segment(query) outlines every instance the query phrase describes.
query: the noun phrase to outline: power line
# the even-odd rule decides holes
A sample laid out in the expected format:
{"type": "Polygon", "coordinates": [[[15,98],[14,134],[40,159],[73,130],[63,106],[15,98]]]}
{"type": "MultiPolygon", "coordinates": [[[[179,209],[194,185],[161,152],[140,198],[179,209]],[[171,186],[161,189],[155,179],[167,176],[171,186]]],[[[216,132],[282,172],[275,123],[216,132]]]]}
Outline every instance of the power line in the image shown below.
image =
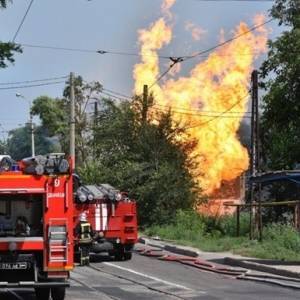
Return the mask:
{"type": "Polygon", "coordinates": [[[274,0],[192,0],[195,2],[274,2],[274,0]]]}
{"type": "MultiPolygon", "coordinates": [[[[29,44],[25,43],[19,43],[17,44],[23,47],[34,48],[53,50],[62,51],[76,52],[83,53],[91,53],[104,55],[107,54],[125,56],[131,56],[140,57],[142,56],[140,53],[121,51],[115,51],[99,49],[86,49],[82,48],[62,47],[46,45],[29,44]]],[[[170,57],[168,56],[153,54],[144,54],[143,56],[156,57],[158,57],[161,59],[170,59],[170,57]]],[[[152,53],[153,52],[149,50],[149,52],[151,52],[152,53]]]]}
{"type": "Polygon", "coordinates": [[[65,83],[65,81],[58,81],[54,82],[44,83],[39,84],[25,85],[18,86],[6,87],[0,87],[0,90],[4,90],[17,89],[27,88],[43,86],[53,85],[63,83],[65,83]]]}
{"type": "MultiPolygon", "coordinates": [[[[154,106],[159,106],[163,108],[170,109],[174,109],[178,111],[182,110],[182,111],[198,113],[220,113],[220,111],[207,111],[196,109],[191,109],[176,107],[168,105],[163,105],[156,103],[155,102],[154,106]]],[[[234,114],[251,114],[251,112],[249,111],[241,112],[243,111],[235,111],[231,112],[231,111],[227,113],[234,114]]]]}
{"type": "Polygon", "coordinates": [[[61,76],[59,77],[55,77],[47,78],[32,80],[23,81],[11,82],[0,82],[0,85],[7,85],[24,84],[38,82],[50,81],[55,80],[67,78],[69,76],[61,76]]]}
{"type": "MultiPolygon", "coordinates": [[[[225,118],[233,118],[237,119],[244,118],[251,118],[251,116],[247,115],[246,116],[241,114],[242,115],[225,115],[225,113],[230,113],[226,111],[222,112],[218,112],[221,114],[217,115],[213,115],[197,113],[179,112],[181,111],[172,110],[172,108],[169,109],[171,109],[171,113],[187,115],[190,115],[198,117],[207,117],[220,118],[220,117],[225,118]]],[[[122,98],[114,95],[110,93],[102,92],[101,93],[112,98],[123,101],[127,101],[129,99],[122,98]]],[[[161,108],[152,107],[149,109],[153,109],[160,112],[168,112],[167,110],[159,109],[161,108]]],[[[194,127],[196,127],[200,126],[199,125],[195,126],[194,127]]],[[[217,111],[213,113],[218,113],[217,111]]],[[[209,122],[211,121],[213,120],[209,120],[209,122]]],[[[205,123],[201,123],[201,125],[203,124],[205,123]]],[[[193,128],[193,127],[189,127],[189,128],[193,128]]],[[[230,108],[231,109],[234,107],[230,108]]]]}
{"type": "MultiPolygon", "coordinates": [[[[159,104],[154,104],[154,106],[160,106],[163,108],[151,107],[151,108],[156,110],[158,111],[167,112],[169,108],[170,109],[172,113],[188,115],[203,117],[219,117],[220,112],[224,117],[233,118],[238,118],[242,117],[246,118],[250,118],[252,117],[248,115],[252,113],[247,111],[245,112],[233,112],[229,111],[234,107],[232,107],[227,111],[223,112],[217,111],[205,111],[188,109],[176,107],[166,106],[159,104]],[[232,115],[225,115],[225,113],[228,114],[234,114],[232,115]],[[211,115],[213,114],[218,114],[218,115],[211,115]],[[249,114],[245,116],[244,114],[249,114]]],[[[128,96],[118,92],[108,89],[103,88],[104,91],[108,91],[108,93],[106,92],[101,92],[101,93],[116,99],[121,100],[132,100],[132,98],[128,96]]],[[[243,99],[245,98],[244,96],[239,102],[243,99]]],[[[234,106],[237,105],[236,103],[234,106]]]]}
{"type": "Polygon", "coordinates": [[[226,113],[230,111],[236,106],[243,100],[248,97],[249,97],[248,93],[247,95],[244,96],[246,97],[243,97],[236,102],[226,110],[221,113],[213,118],[209,120],[193,126],[188,127],[187,129],[196,128],[196,127],[200,127],[209,123],[219,118],[220,118],[226,113]]]}
{"type": "Polygon", "coordinates": [[[14,43],[15,41],[17,36],[22,27],[27,16],[29,12],[34,0],[31,0],[23,17],[20,24],[19,25],[19,26],[12,40],[14,43]]]}
{"type": "MultiPolygon", "coordinates": [[[[219,117],[220,115],[205,114],[201,113],[192,113],[179,111],[173,110],[170,107],[170,112],[173,113],[177,114],[193,116],[198,117],[219,117]]],[[[251,116],[247,115],[245,116],[241,114],[242,115],[226,115],[224,114],[226,113],[222,114],[222,118],[251,118],[251,116]]],[[[156,108],[154,108],[155,110],[165,112],[169,112],[167,111],[162,109],[156,108]]],[[[152,106],[151,108],[153,108],[152,106]]]]}
{"type": "Polygon", "coordinates": [[[252,27],[248,30],[227,40],[214,46],[207,49],[199,52],[195,54],[188,56],[184,57],[183,60],[184,61],[191,59],[196,57],[207,53],[212,51],[229,43],[243,36],[248,34],[261,27],[269,23],[275,19],[273,18],[252,27]]]}
{"type": "MultiPolygon", "coordinates": [[[[46,45],[29,44],[23,43],[17,43],[19,46],[24,47],[32,48],[45,49],[61,51],[77,52],[82,53],[91,53],[104,55],[107,54],[125,56],[129,56],[140,57],[144,56],[149,57],[157,57],[161,59],[171,60],[173,58],[177,58],[181,56],[170,56],[166,55],[150,54],[143,54],[143,55],[137,52],[116,51],[104,50],[90,49],[78,48],[62,47],[46,45]]],[[[253,55],[253,53],[243,53],[239,54],[234,55],[236,56],[246,56],[253,55]]],[[[221,56],[227,57],[233,56],[230,54],[218,54],[221,56]]],[[[208,53],[207,55],[199,55],[199,57],[209,57],[208,53]]],[[[189,55],[184,55],[181,57],[189,57],[189,55]]],[[[149,52],[153,52],[150,49],[149,52]]]]}
{"type": "Polygon", "coordinates": [[[128,101],[128,99],[119,97],[107,92],[103,91],[100,92],[100,93],[107,96],[117,100],[124,101],[128,101]]]}
{"type": "Polygon", "coordinates": [[[155,81],[149,86],[149,90],[156,84],[166,75],[168,74],[175,65],[181,62],[183,62],[183,57],[178,57],[176,58],[170,57],[171,62],[172,62],[166,71],[159,75],[155,81]]]}
{"type": "Polygon", "coordinates": [[[248,30],[225,41],[207,49],[194,54],[189,56],[177,57],[170,57],[171,62],[172,62],[168,69],[158,76],[156,80],[150,85],[149,90],[156,84],[165,76],[169,73],[174,66],[178,63],[184,62],[193,58],[199,57],[227,44],[245,35],[246,35],[259,28],[274,20],[274,18],[272,18],[260,24],[256,25],[252,27],[248,30]]]}
{"type": "Polygon", "coordinates": [[[132,97],[126,95],[119,92],[114,91],[110,89],[104,88],[103,87],[103,91],[107,91],[109,93],[114,94],[116,95],[124,98],[125,101],[125,99],[128,100],[132,100],[132,97]]]}

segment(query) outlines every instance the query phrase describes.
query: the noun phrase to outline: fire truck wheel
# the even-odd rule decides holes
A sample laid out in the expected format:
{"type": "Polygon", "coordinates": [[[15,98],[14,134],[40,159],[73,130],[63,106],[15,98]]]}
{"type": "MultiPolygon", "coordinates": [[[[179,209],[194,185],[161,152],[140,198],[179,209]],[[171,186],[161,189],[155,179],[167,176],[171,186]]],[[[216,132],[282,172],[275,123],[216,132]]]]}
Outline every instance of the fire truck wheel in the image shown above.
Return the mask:
{"type": "Polygon", "coordinates": [[[132,258],[132,252],[125,252],[124,255],[124,260],[131,260],[132,258]]]}
{"type": "Polygon", "coordinates": [[[51,290],[51,294],[52,300],[64,300],[65,296],[65,294],[66,288],[64,287],[52,287],[51,290]]]}
{"type": "Polygon", "coordinates": [[[35,288],[36,299],[39,300],[49,300],[50,292],[50,288],[35,288]]]}
{"type": "Polygon", "coordinates": [[[122,261],[124,258],[124,249],[123,245],[122,245],[118,244],[120,245],[115,245],[114,250],[114,257],[115,261],[122,261]]]}
{"type": "Polygon", "coordinates": [[[116,251],[114,255],[114,259],[117,261],[122,261],[124,256],[124,255],[123,251],[116,251]]]}

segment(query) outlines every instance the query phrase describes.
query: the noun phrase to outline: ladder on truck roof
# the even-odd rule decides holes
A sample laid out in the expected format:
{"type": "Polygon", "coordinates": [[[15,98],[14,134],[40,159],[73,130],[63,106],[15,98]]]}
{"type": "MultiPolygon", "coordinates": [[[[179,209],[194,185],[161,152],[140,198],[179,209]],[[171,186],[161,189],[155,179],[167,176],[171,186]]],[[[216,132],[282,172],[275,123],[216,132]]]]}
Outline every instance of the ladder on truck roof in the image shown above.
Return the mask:
{"type": "Polygon", "coordinates": [[[49,259],[49,263],[54,263],[59,262],[63,263],[68,261],[68,250],[67,223],[67,219],[56,219],[52,218],[54,219],[49,219],[48,236],[48,247],[49,259]]]}

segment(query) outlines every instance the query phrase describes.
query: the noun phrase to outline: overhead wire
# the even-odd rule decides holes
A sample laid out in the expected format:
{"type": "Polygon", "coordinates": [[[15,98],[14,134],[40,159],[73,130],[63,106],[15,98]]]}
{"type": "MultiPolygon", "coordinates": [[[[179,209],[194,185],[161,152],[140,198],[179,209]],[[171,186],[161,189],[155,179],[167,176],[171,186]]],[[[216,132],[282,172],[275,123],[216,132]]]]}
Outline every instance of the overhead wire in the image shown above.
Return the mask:
{"type": "Polygon", "coordinates": [[[17,29],[17,30],[14,35],[12,40],[14,43],[16,39],[18,34],[20,31],[22,27],[29,12],[34,1],[35,0],[31,0],[22,19],[17,29]]]}
{"type": "Polygon", "coordinates": [[[123,98],[128,100],[132,100],[132,97],[126,95],[119,92],[114,91],[110,89],[104,88],[103,87],[103,91],[105,91],[109,93],[114,94],[118,96],[123,97],[123,98]]]}
{"type": "Polygon", "coordinates": [[[199,51],[199,52],[189,56],[184,57],[183,60],[184,61],[191,59],[196,57],[207,53],[212,51],[229,43],[243,36],[248,34],[261,27],[269,23],[275,19],[273,18],[271,18],[264,22],[254,26],[250,28],[250,29],[227,40],[214,46],[202,51],[199,51]]]}
{"type": "Polygon", "coordinates": [[[273,18],[252,27],[248,30],[225,41],[216,45],[205,50],[200,51],[192,55],[186,56],[174,57],[170,57],[171,62],[172,62],[166,71],[165,71],[161,74],[159,74],[155,81],[150,85],[149,90],[155,85],[164,77],[167,75],[176,64],[201,56],[210,52],[231,42],[243,36],[248,34],[257,29],[269,23],[275,19],[273,18]]]}
{"type": "MultiPolygon", "coordinates": [[[[22,43],[17,43],[20,47],[36,48],[53,50],[74,52],[87,53],[101,54],[103,55],[108,54],[124,56],[131,56],[140,57],[144,56],[149,57],[157,57],[161,59],[162,59],[171,60],[169,59],[180,57],[180,56],[163,55],[155,54],[143,54],[136,52],[117,51],[105,50],[89,49],[79,48],[61,47],[46,45],[41,45],[22,43]]],[[[245,53],[243,54],[238,54],[238,56],[245,56],[254,55],[245,53]]],[[[220,54],[220,56],[231,56],[231,54],[220,54]]],[[[207,57],[210,55],[198,55],[201,57],[207,57]]],[[[184,55],[181,57],[187,57],[190,55],[184,55]]],[[[153,53],[153,51],[149,50],[149,52],[153,53]]]]}
{"type": "Polygon", "coordinates": [[[274,2],[274,0],[192,0],[195,2],[274,2]]]}
{"type": "MultiPolygon", "coordinates": [[[[82,48],[62,47],[55,46],[41,45],[22,43],[18,43],[19,46],[31,48],[47,49],[51,50],[66,51],[74,52],[87,53],[101,54],[102,55],[108,54],[124,56],[131,56],[140,57],[143,56],[139,53],[122,51],[115,51],[99,49],[86,49],[82,48]]],[[[169,56],[154,54],[144,54],[144,56],[154,57],[158,57],[161,59],[170,59],[170,57],[169,56]]],[[[154,52],[149,50],[149,52],[153,53],[154,52]]]]}
{"type": "Polygon", "coordinates": [[[0,82],[0,85],[9,85],[24,84],[37,82],[41,82],[57,80],[62,79],[68,78],[68,76],[60,76],[58,77],[54,77],[46,78],[31,80],[22,81],[10,82],[0,82]]]}
{"type": "MultiPolygon", "coordinates": [[[[185,111],[189,112],[208,113],[220,113],[220,111],[211,111],[196,109],[191,109],[179,107],[168,105],[164,105],[156,103],[153,105],[158,106],[168,109],[168,108],[172,109],[185,111]]],[[[251,114],[251,112],[249,111],[241,112],[243,111],[235,111],[231,112],[231,111],[227,113],[236,114],[251,114]]]]}
{"type": "MultiPolygon", "coordinates": [[[[202,117],[220,117],[220,113],[224,118],[251,118],[250,114],[252,113],[247,111],[245,112],[231,112],[230,110],[234,108],[238,103],[237,103],[232,107],[231,107],[226,111],[221,112],[219,111],[205,111],[188,109],[176,107],[160,105],[161,104],[155,104],[150,108],[156,110],[156,111],[167,112],[171,110],[172,113],[179,114],[195,116],[202,117]],[[162,108],[154,107],[156,106],[160,106],[164,108],[162,108]],[[186,110],[184,111],[179,111],[181,110],[186,110]],[[226,114],[231,114],[229,115],[224,115],[226,114]],[[213,114],[218,114],[216,115],[213,114]]],[[[109,91],[109,93],[101,91],[102,94],[106,95],[119,100],[125,101],[132,100],[130,97],[118,92],[116,92],[110,89],[107,89],[103,88],[104,91],[109,91]]],[[[246,97],[242,98],[239,102],[243,100],[245,98],[249,96],[247,93],[246,97]]]]}
{"type": "MultiPolygon", "coordinates": [[[[193,116],[198,117],[211,117],[216,118],[214,117],[219,117],[219,115],[214,115],[198,113],[194,113],[182,112],[170,109],[171,113],[173,113],[177,114],[193,116]]],[[[226,114],[222,115],[222,118],[251,118],[251,116],[247,115],[241,115],[243,114],[237,115],[224,115],[226,114]]],[[[156,108],[150,107],[158,111],[167,112],[166,110],[158,109],[160,108],[156,108]]]]}
{"type": "MultiPolygon", "coordinates": [[[[172,63],[169,68],[168,73],[174,65],[180,62],[196,57],[208,57],[208,55],[204,55],[236,39],[241,37],[274,20],[273,18],[262,23],[257,25],[242,33],[232,38],[225,41],[205,50],[196,53],[191,55],[173,56],[169,55],[147,54],[143,54],[131,52],[121,51],[115,51],[99,49],[98,50],[94,49],[75,48],[67,47],[61,47],[53,46],[39,45],[23,43],[19,43],[17,44],[23,47],[37,48],[55,50],[69,51],[85,53],[108,54],[127,56],[134,56],[138,57],[145,56],[158,57],[158,58],[171,60],[172,63]]],[[[221,54],[221,56],[231,56],[227,55],[221,54]]],[[[251,54],[241,54],[244,55],[253,55],[251,54]]],[[[149,52],[154,53],[150,49],[149,52]]]]}
{"type": "Polygon", "coordinates": [[[231,106],[227,109],[211,119],[196,125],[190,126],[186,129],[190,129],[198,127],[202,127],[202,126],[207,124],[217,119],[222,117],[225,114],[231,110],[235,107],[243,100],[244,100],[244,99],[249,97],[249,94],[246,94],[248,95],[244,95],[246,96],[241,98],[237,101],[231,106]]]}
{"type": "Polygon", "coordinates": [[[58,84],[65,83],[65,81],[55,81],[53,82],[37,84],[27,85],[16,86],[4,87],[0,87],[0,90],[4,90],[19,89],[35,87],[46,86],[50,85],[54,85],[58,84]]]}

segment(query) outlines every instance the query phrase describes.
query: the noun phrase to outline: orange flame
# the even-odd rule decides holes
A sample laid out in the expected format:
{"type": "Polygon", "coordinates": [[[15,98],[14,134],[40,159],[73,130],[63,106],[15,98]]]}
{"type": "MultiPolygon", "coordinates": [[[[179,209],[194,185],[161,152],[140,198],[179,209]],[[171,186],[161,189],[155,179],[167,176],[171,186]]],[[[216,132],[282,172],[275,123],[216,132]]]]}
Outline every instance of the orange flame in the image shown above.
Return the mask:
{"type": "MultiPolygon", "coordinates": [[[[204,60],[196,65],[190,72],[189,76],[176,79],[169,79],[163,82],[161,86],[155,82],[160,73],[159,62],[157,51],[172,41],[172,26],[167,24],[166,19],[171,19],[169,10],[176,1],[170,0],[165,0],[163,7],[164,16],[154,23],[146,30],[139,30],[139,41],[141,48],[142,62],[136,65],[134,69],[135,89],[135,94],[141,94],[144,84],[153,85],[150,90],[154,95],[156,103],[154,110],[167,110],[169,106],[173,111],[175,121],[187,125],[189,135],[198,141],[198,145],[194,153],[199,164],[197,179],[203,190],[207,194],[211,194],[220,187],[222,180],[232,180],[239,176],[248,169],[249,161],[247,150],[241,145],[237,137],[237,133],[244,114],[247,109],[249,82],[254,60],[258,55],[266,50],[267,30],[262,27],[255,31],[244,35],[221,47],[212,53],[204,60]]],[[[245,23],[241,22],[234,32],[234,36],[238,36],[248,31],[248,27],[245,23]]],[[[263,23],[263,16],[256,16],[255,23],[263,23]]]]}

